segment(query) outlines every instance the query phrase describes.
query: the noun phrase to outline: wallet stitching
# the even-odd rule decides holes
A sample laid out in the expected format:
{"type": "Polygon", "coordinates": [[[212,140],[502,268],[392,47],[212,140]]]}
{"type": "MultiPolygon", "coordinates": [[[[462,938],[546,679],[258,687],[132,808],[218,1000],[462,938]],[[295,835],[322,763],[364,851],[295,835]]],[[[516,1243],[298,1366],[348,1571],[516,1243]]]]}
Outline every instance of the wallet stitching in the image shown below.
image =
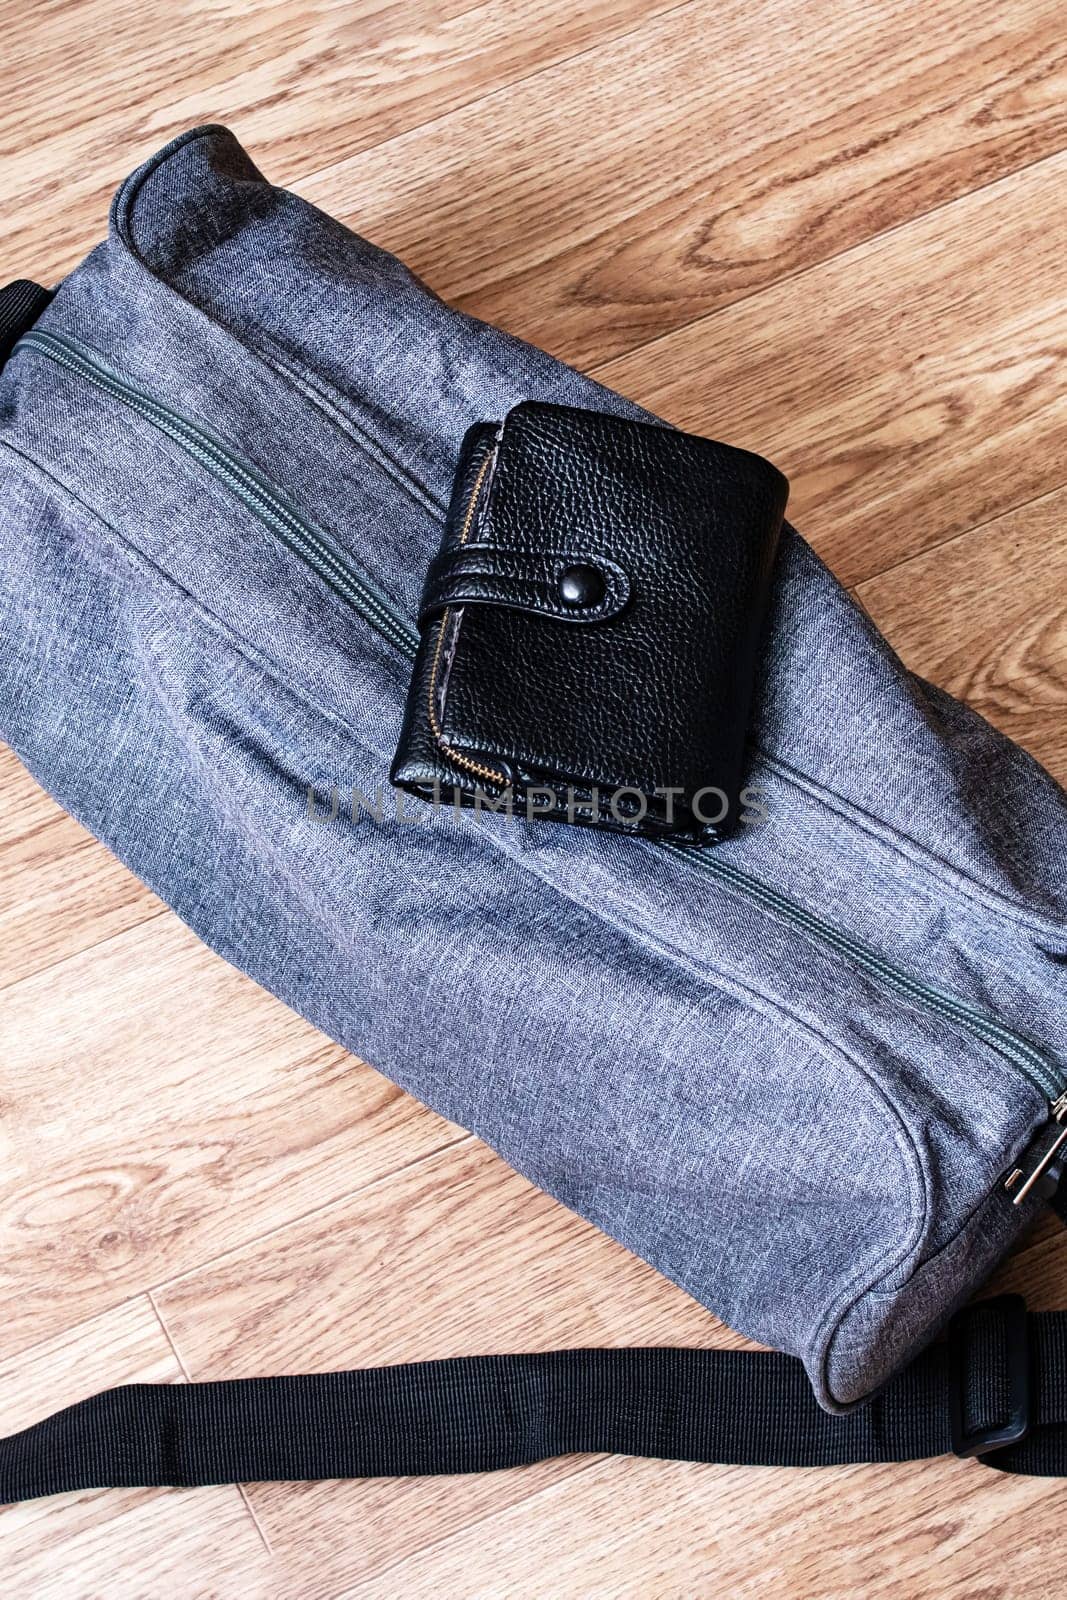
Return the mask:
{"type": "MultiPolygon", "coordinates": [[[[506,786],[508,781],[504,774],[474,761],[453,748],[446,740],[439,722],[435,705],[437,681],[444,639],[448,630],[451,608],[446,608],[441,618],[428,685],[428,716],[431,730],[440,750],[455,763],[490,781],[506,786]]],[[[484,482],[495,452],[491,448],[486,454],[477,473],[468,503],[459,541],[460,546],[467,542],[484,482]]]]}

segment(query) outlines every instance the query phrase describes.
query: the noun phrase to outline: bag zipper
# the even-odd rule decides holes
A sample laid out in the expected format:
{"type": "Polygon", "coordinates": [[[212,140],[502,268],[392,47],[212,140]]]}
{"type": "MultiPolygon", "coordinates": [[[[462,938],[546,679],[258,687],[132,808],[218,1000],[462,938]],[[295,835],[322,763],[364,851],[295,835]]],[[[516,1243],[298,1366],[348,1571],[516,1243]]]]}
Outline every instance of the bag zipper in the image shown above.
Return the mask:
{"type": "MultiPolygon", "coordinates": [[[[32,349],[83,377],[155,426],[234,493],[256,517],[345,600],[391,645],[412,660],[420,638],[404,615],[274,485],[211,433],[109,367],[97,354],[69,337],[34,329],[22,336],[11,353],[32,349]]],[[[761,880],[704,849],[664,840],[657,843],[762,908],[772,911],[813,940],[840,953],[888,987],[992,1048],[1047,1098],[1051,1123],[1067,1125],[1067,1073],[1034,1043],[976,1007],[909,974],[862,941],[823,920],[761,880]]],[[[1017,1206],[1028,1196],[1067,1144],[1067,1126],[1062,1127],[1021,1184],[1022,1169],[1015,1167],[1002,1182],[1017,1206]]],[[[479,476],[472,502],[483,479],[479,476]]]]}
{"type": "MultiPolygon", "coordinates": [[[[740,891],[746,898],[776,913],[821,943],[845,955],[856,965],[901,994],[988,1045],[1024,1075],[1048,1099],[1050,1121],[1061,1124],[1067,1122],[1067,1074],[1028,1039],[967,1002],[918,979],[881,956],[876,950],[813,914],[767,884],[729,862],[717,859],[706,851],[662,840],[659,847],[673,851],[701,870],[740,891]]],[[[1067,1126],[1020,1184],[1022,1169],[1015,1167],[1004,1178],[1004,1188],[1013,1191],[1013,1204],[1020,1205],[1054,1161],[1067,1141],[1067,1126]]]]}
{"type": "Polygon", "coordinates": [[[252,466],[205,430],[111,369],[91,351],[70,338],[32,329],[17,342],[11,356],[26,348],[35,350],[82,376],[157,427],[235,494],[256,516],[395,647],[413,657],[419,640],[416,632],[366,576],[351,565],[321,530],[315,528],[287,499],[252,466]]]}

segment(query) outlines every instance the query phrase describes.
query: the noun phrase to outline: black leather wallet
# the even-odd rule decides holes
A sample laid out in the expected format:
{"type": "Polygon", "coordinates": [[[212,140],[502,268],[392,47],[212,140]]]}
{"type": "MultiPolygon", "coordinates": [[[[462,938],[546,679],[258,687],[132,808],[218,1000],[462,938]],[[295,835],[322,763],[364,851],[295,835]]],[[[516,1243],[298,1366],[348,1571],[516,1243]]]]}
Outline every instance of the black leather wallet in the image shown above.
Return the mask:
{"type": "Polygon", "coordinates": [[[427,572],[419,617],[421,638],[391,781],[425,798],[642,833],[713,843],[731,830],[739,815],[745,740],[766,598],[789,486],[777,469],[757,455],[671,429],[562,405],[528,402],[516,406],[501,424],[477,424],[464,438],[441,549],[427,572]]]}

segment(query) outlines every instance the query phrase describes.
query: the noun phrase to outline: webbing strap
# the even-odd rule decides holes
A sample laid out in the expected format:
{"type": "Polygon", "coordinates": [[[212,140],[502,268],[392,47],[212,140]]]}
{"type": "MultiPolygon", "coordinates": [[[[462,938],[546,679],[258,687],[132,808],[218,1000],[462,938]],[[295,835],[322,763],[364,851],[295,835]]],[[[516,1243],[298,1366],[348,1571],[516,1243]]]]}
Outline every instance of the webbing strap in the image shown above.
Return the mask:
{"type": "Polygon", "coordinates": [[[952,1339],[926,1350],[867,1405],[841,1417],[820,1409],[800,1361],[780,1354],[679,1348],[596,1349],[461,1358],[327,1374],[168,1385],[132,1385],[105,1391],[0,1442],[0,1502],[102,1486],[211,1484],[275,1479],[296,1480],[488,1471],[573,1452],[605,1452],[702,1462],[807,1466],[911,1460],[949,1453],[978,1454],[1000,1470],[1041,1475],[1067,1474],[1067,1313],[1028,1314],[1018,1297],[1006,1296],[971,1307],[957,1318],[952,1339]],[[991,1440],[1016,1439],[985,1454],[991,1440]]]}
{"type": "Polygon", "coordinates": [[[51,300],[54,292],[46,289],[29,280],[18,279],[0,288],[0,368],[5,363],[18,339],[31,327],[51,300]]]}

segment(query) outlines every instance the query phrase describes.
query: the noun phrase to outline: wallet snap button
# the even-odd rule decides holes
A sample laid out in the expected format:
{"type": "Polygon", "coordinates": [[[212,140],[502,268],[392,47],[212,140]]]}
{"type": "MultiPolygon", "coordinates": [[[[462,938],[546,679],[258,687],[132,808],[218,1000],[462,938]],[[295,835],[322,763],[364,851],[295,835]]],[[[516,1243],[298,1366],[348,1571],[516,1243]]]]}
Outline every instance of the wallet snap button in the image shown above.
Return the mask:
{"type": "Polygon", "coordinates": [[[595,606],[603,599],[606,592],[606,582],[603,574],[597,567],[586,564],[576,564],[565,569],[558,579],[558,593],[562,604],[575,609],[595,606]]]}

